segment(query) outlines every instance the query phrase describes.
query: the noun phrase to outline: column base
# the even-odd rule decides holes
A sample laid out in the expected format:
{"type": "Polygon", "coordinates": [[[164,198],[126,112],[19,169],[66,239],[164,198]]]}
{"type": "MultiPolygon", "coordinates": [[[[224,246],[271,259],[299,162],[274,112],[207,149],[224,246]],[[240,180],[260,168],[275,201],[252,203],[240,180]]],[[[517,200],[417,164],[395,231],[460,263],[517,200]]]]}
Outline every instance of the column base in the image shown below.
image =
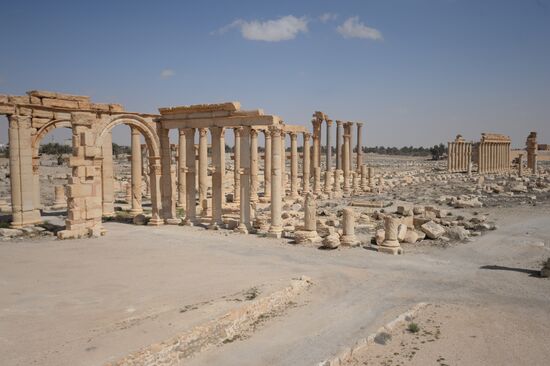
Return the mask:
{"type": "Polygon", "coordinates": [[[341,244],[345,246],[349,246],[351,247],[358,246],[360,243],[357,239],[355,235],[343,235],[340,240],[341,240],[341,244]]]}
{"type": "Polygon", "coordinates": [[[159,226],[164,225],[164,220],[163,220],[159,218],[151,218],[148,223],[147,225],[152,226],[159,226]]]}
{"type": "Polygon", "coordinates": [[[282,227],[271,227],[266,235],[266,237],[270,238],[274,238],[279,239],[282,237],[282,233],[283,231],[282,227]]]}
{"type": "Polygon", "coordinates": [[[130,209],[129,212],[131,215],[136,215],[141,214],[143,213],[143,209],[130,209]]]}
{"type": "Polygon", "coordinates": [[[10,224],[10,228],[22,228],[22,227],[35,225],[43,223],[39,210],[30,210],[32,211],[21,212],[16,214],[12,213],[13,220],[10,224]]]}
{"type": "Polygon", "coordinates": [[[187,218],[183,220],[183,225],[185,226],[189,226],[191,227],[196,225],[197,223],[197,222],[196,218],[187,218]]]}
{"type": "Polygon", "coordinates": [[[271,197],[269,196],[263,196],[265,197],[260,197],[259,200],[260,203],[270,203],[271,201],[271,197]]]}
{"type": "Polygon", "coordinates": [[[388,247],[384,246],[380,245],[382,246],[378,246],[378,252],[391,254],[394,255],[403,254],[404,252],[402,248],[400,247],[388,247]]]}
{"type": "Polygon", "coordinates": [[[237,232],[243,234],[248,234],[250,232],[249,229],[246,224],[240,223],[235,230],[237,232]]]}

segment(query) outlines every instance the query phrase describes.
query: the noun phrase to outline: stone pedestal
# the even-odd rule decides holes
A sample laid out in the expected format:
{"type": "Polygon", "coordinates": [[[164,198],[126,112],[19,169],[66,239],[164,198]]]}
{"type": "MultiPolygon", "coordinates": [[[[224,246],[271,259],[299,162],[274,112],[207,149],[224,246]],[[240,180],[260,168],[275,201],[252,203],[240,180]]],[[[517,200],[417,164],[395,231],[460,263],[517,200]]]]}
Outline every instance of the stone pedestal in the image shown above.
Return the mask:
{"type": "Polygon", "coordinates": [[[398,219],[390,216],[386,216],[384,224],[385,224],[385,239],[378,248],[378,251],[393,254],[402,254],[402,248],[401,248],[397,237],[399,224],[402,222],[398,219]]]}
{"type": "Polygon", "coordinates": [[[52,207],[52,209],[59,210],[57,209],[62,209],[67,207],[67,205],[64,186],[55,186],[54,189],[54,201],[52,207]]]}
{"type": "Polygon", "coordinates": [[[350,207],[343,208],[343,234],[341,237],[341,241],[342,245],[351,246],[356,246],[360,244],[356,238],[354,230],[355,230],[355,214],[354,210],[350,207]]]}
{"type": "Polygon", "coordinates": [[[317,219],[316,212],[316,205],[314,196],[310,193],[305,195],[304,210],[304,229],[295,232],[295,241],[297,244],[304,243],[314,243],[322,241],[322,238],[318,234],[316,230],[316,223],[317,219]]]}

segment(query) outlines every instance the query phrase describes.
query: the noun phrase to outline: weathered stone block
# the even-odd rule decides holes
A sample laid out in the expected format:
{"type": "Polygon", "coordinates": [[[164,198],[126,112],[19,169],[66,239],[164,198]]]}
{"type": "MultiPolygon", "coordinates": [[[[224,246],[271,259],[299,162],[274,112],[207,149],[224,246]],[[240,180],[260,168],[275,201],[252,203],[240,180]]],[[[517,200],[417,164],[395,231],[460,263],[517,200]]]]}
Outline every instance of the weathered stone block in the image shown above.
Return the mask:
{"type": "Polygon", "coordinates": [[[50,119],[48,118],[32,118],[32,127],[37,129],[40,128],[49,122],[50,122],[50,119]]]}
{"type": "Polygon", "coordinates": [[[42,103],[44,106],[53,107],[72,109],[78,109],[78,102],[70,100],[60,99],[42,98],[42,103]]]}
{"type": "Polygon", "coordinates": [[[109,110],[112,112],[122,112],[124,111],[124,107],[120,104],[109,104],[109,110]]]}
{"type": "Polygon", "coordinates": [[[92,186],[88,184],[70,184],[68,185],[67,186],[67,195],[74,198],[83,197],[87,197],[92,195],[92,186]]]}
{"type": "Polygon", "coordinates": [[[30,104],[30,97],[28,96],[8,96],[8,101],[9,103],[18,104],[30,104]]]}
{"type": "Polygon", "coordinates": [[[90,104],[91,108],[92,109],[99,110],[108,112],[109,110],[109,106],[108,104],[92,103],[90,104]]]}
{"type": "Polygon", "coordinates": [[[30,100],[31,104],[35,104],[40,105],[42,104],[41,99],[41,98],[33,96],[30,96],[30,100]]]}
{"type": "Polygon", "coordinates": [[[52,119],[54,118],[54,114],[52,111],[37,109],[33,109],[33,110],[32,114],[33,118],[45,118],[52,119]]]}
{"type": "Polygon", "coordinates": [[[101,152],[100,148],[95,147],[91,146],[86,146],[85,149],[85,157],[89,158],[93,158],[101,154],[101,152]]]}
{"type": "Polygon", "coordinates": [[[0,103],[8,103],[8,95],[0,95],[0,103]]]}
{"type": "Polygon", "coordinates": [[[440,237],[444,234],[445,234],[445,228],[438,224],[432,221],[431,221],[424,224],[420,227],[423,232],[425,233],[428,238],[432,239],[436,239],[440,237]]]}
{"type": "Polygon", "coordinates": [[[15,113],[15,106],[11,105],[4,105],[0,104],[0,114],[5,114],[10,115],[15,113]]]}
{"type": "Polygon", "coordinates": [[[57,120],[71,120],[71,113],[65,112],[54,112],[54,118],[57,120]]]}

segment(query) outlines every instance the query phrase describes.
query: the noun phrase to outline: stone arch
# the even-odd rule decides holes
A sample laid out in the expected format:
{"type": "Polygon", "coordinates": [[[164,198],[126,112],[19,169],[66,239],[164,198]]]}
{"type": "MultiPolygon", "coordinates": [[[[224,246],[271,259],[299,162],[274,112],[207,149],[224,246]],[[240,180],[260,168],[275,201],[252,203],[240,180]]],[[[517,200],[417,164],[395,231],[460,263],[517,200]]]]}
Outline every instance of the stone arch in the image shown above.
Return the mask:
{"type": "Polygon", "coordinates": [[[37,209],[42,209],[40,185],[39,164],[40,159],[39,154],[40,144],[45,136],[52,131],[58,128],[67,128],[71,129],[73,128],[71,120],[65,119],[53,119],[42,126],[32,135],[31,146],[32,155],[33,187],[33,197],[34,207],[37,209]]]}
{"type": "Polygon", "coordinates": [[[119,115],[108,121],[105,125],[101,127],[96,140],[96,147],[101,148],[105,135],[110,132],[115,126],[123,124],[136,128],[144,136],[149,152],[150,157],[160,157],[159,140],[156,131],[151,122],[149,122],[142,117],[134,115],[126,114],[124,115],[119,115]]]}
{"type": "Polygon", "coordinates": [[[34,157],[38,156],[40,143],[42,140],[48,133],[57,128],[72,128],[72,124],[70,120],[64,119],[59,119],[57,120],[53,120],[49,122],[40,128],[33,137],[32,142],[32,149],[34,157]]]}
{"type": "Polygon", "coordinates": [[[149,166],[149,185],[151,193],[152,218],[149,224],[159,225],[162,221],[159,214],[161,201],[160,194],[160,177],[161,173],[160,166],[160,145],[159,138],[156,131],[156,125],[151,119],[149,120],[140,116],[129,114],[121,114],[107,120],[96,129],[96,134],[95,146],[100,152],[105,141],[106,136],[111,132],[114,127],[123,124],[134,128],[140,132],[144,137],[148,152],[149,166]]]}

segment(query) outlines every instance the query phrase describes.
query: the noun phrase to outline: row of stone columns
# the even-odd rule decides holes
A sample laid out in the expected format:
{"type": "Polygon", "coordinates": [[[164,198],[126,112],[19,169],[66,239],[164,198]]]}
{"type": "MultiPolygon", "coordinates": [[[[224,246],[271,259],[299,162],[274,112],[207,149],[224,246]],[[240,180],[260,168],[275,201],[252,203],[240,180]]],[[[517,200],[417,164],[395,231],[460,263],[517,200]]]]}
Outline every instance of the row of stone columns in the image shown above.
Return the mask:
{"type": "Polygon", "coordinates": [[[471,172],[472,146],[471,142],[459,141],[448,142],[448,168],[447,166],[449,172],[471,172]]]}
{"type": "MultiPolygon", "coordinates": [[[[362,158],[362,129],[363,123],[345,122],[345,123],[337,119],[336,124],[336,169],[344,169],[344,158],[347,156],[345,162],[350,173],[353,169],[353,125],[355,124],[357,130],[355,171],[359,173],[363,163],[362,158]],[[349,140],[345,148],[347,149],[347,155],[343,153],[346,136],[349,140]],[[341,132],[344,128],[344,133],[341,132]]],[[[311,166],[314,172],[314,192],[318,194],[321,189],[320,179],[322,174],[321,169],[320,153],[321,149],[320,143],[322,127],[322,121],[326,122],[326,146],[325,171],[330,171],[333,169],[332,156],[332,129],[333,121],[320,112],[316,112],[312,120],[313,130],[313,160],[311,166]]]]}
{"type": "Polygon", "coordinates": [[[478,167],[479,173],[497,173],[509,171],[510,165],[510,142],[487,142],[483,141],[479,143],[478,158],[478,167]]]}

